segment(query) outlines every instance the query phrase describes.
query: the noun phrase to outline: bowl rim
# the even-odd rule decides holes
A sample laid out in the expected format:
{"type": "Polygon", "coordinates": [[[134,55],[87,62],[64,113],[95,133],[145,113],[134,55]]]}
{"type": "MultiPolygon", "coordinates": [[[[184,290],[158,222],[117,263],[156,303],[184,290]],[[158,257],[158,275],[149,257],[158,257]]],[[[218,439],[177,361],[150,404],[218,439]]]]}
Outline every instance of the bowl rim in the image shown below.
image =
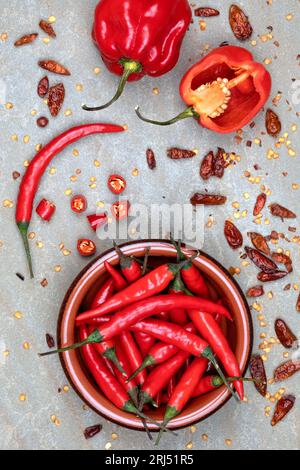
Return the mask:
{"type": "MultiPolygon", "coordinates": [[[[245,376],[250,360],[253,348],[254,336],[253,323],[250,308],[245,295],[239,284],[230,272],[218,261],[213,257],[202,250],[198,250],[199,255],[217,266],[232,283],[240,296],[244,306],[247,317],[249,330],[249,351],[246,359],[244,368],[241,375],[245,376]]],[[[100,254],[88,263],[76,276],[67,290],[61,305],[57,321],[57,344],[61,345],[61,329],[65,308],[72,293],[78,283],[85,274],[101,259],[115,252],[115,248],[111,247],[100,254]]],[[[70,374],[66,364],[65,355],[59,354],[60,363],[68,381],[76,393],[85,404],[96,413],[105,419],[109,421],[125,428],[141,432],[145,432],[144,428],[138,427],[134,424],[124,423],[106,414],[93,406],[89,400],[79,391],[70,374]]],[[[194,417],[186,424],[184,423],[173,426],[172,429],[179,430],[203,421],[214,414],[224,406],[232,397],[227,390],[219,405],[200,418],[194,417]]],[[[119,245],[120,249],[129,247],[132,245],[139,245],[153,243],[163,244],[174,247],[171,241],[167,239],[144,239],[140,240],[130,240],[119,245]]],[[[150,426],[152,432],[157,432],[156,427],[150,426]]]]}

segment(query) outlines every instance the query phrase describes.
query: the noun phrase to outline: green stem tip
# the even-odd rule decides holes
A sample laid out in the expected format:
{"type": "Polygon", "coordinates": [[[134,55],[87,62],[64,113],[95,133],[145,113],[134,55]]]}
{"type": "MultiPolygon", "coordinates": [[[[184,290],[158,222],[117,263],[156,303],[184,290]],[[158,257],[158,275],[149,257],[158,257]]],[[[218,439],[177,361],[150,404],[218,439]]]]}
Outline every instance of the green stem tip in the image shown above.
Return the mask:
{"type": "Polygon", "coordinates": [[[81,342],[75,343],[72,345],[52,351],[50,351],[43,353],[39,353],[39,356],[42,357],[54,354],[66,352],[72,350],[74,350],[83,346],[88,345],[86,344],[101,343],[103,340],[103,338],[99,331],[100,330],[96,330],[90,334],[87,339],[81,342]]]}
{"type": "Polygon", "coordinates": [[[177,122],[187,118],[193,117],[194,118],[199,118],[199,115],[194,111],[193,107],[186,108],[183,112],[180,113],[175,117],[169,120],[165,121],[157,121],[146,118],[142,115],[139,109],[138,105],[135,109],[136,115],[137,113],[138,118],[145,122],[156,125],[165,126],[166,126],[177,123],[177,122]]]}
{"type": "Polygon", "coordinates": [[[29,243],[28,238],[28,231],[29,223],[27,222],[21,222],[17,223],[18,228],[22,237],[23,243],[25,250],[27,260],[31,279],[35,278],[34,277],[32,262],[29,243]]]}
{"type": "Polygon", "coordinates": [[[123,375],[126,377],[127,377],[127,375],[125,371],[121,365],[116,354],[116,352],[115,348],[108,348],[103,354],[103,356],[109,359],[116,367],[121,373],[123,375]]]}
{"type": "Polygon", "coordinates": [[[129,77],[131,75],[134,73],[140,73],[142,70],[142,66],[139,62],[129,59],[121,59],[119,63],[123,68],[123,73],[119,82],[117,90],[115,94],[111,100],[105,104],[97,107],[90,107],[86,105],[83,105],[82,108],[87,111],[97,111],[102,110],[107,108],[119,99],[122,94],[124,90],[129,77]]]}

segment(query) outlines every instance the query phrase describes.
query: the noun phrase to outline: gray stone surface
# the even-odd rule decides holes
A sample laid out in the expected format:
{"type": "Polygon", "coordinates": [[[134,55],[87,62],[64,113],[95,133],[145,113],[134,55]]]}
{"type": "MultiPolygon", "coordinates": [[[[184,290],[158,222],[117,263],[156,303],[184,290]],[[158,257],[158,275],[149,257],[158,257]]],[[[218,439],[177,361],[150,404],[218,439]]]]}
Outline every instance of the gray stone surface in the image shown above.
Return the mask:
{"type": "MultiPolygon", "coordinates": [[[[151,449],[152,445],[143,434],[120,428],[83,408],[83,404],[73,391],[58,393],[57,388],[66,385],[66,380],[57,357],[41,360],[36,353],[45,349],[45,332],[55,333],[58,310],[66,290],[86,261],[76,256],[75,241],[80,235],[91,235],[84,218],[69,214],[69,198],[63,192],[68,188],[87,194],[91,211],[98,200],[113,201],[106,187],[106,176],[116,169],[128,179],[128,193],[131,200],[146,203],[178,200],[187,201],[192,191],[205,187],[198,176],[200,158],[210,149],[219,145],[241,155],[241,160],[221,181],[212,180],[205,186],[210,190],[220,191],[228,196],[228,205],[205,212],[206,220],[211,212],[215,220],[213,227],[205,232],[204,249],[226,266],[240,266],[239,255],[229,249],[223,238],[223,221],[235,212],[231,205],[235,201],[241,202],[241,210],[248,210],[248,216],[236,221],[245,236],[249,229],[269,233],[271,229],[287,232],[288,223],[270,217],[270,225],[255,226],[251,215],[254,202],[262,183],[273,192],[268,200],[281,202],[299,213],[299,191],[292,189],[292,183],[299,184],[299,156],[291,159],[284,146],[279,151],[280,159],[268,160],[266,154],[269,148],[274,148],[274,142],[269,136],[263,136],[262,146],[245,147],[245,140],[257,138],[264,127],[263,113],[257,117],[254,129],[245,128],[243,144],[237,145],[233,135],[221,136],[200,128],[195,122],[187,121],[170,128],[151,127],[137,120],[133,111],[137,102],[149,116],[170,117],[184,108],[177,91],[180,78],[189,65],[198,60],[205,45],[215,47],[224,40],[237,45],[226,20],[229,0],[209,2],[223,12],[219,18],[208,18],[206,32],[200,31],[197,18],[187,35],[178,65],[174,71],[158,80],[149,78],[128,87],[122,99],[108,111],[90,116],[80,109],[81,102],[96,103],[109,99],[116,84],[116,78],[107,72],[90,38],[93,11],[96,1],[60,0],[0,0],[0,34],[8,33],[8,40],[0,40],[0,223],[1,227],[0,270],[0,373],[1,387],[0,418],[1,426],[0,449],[103,449],[111,441],[113,449],[151,449]],[[27,273],[21,243],[14,221],[14,209],[3,207],[4,199],[16,200],[19,181],[13,181],[11,174],[15,169],[23,173],[23,161],[32,157],[36,143],[45,143],[62,130],[79,123],[99,120],[129,124],[129,131],[121,136],[96,136],[67,149],[53,164],[57,170],[55,175],[46,174],[38,194],[53,199],[57,205],[57,213],[50,225],[43,224],[34,214],[31,227],[37,237],[31,242],[36,274],[35,280],[22,282],[16,277],[15,272],[27,273]],[[37,68],[37,60],[47,57],[55,58],[71,69],[72,75],[63,79],[67,92],[64,110],[71,109],[74,115],[66,117],[63,112],[44,130],[38,129],[30,110],[36,109],[39,115],[47,113],[46,107],[36,94],[36,83],[44,73],[37,68]],[[17,49],[13,47],[14,40],[24,33],[37,30],[40,17],[56,16],[57,39],[47,44],[42,42],[43,32],[34,45],[17,49]],[[165,157],[166,148],[174,145],[199,149],[199,156],[192,161],[173,162],[165,157]],[[149,145],[157,153],[158,169],[151,173],[146,166],[145,151],[149,145]],[[99,422],[103,424],[103,432],[87,442],[83,436],[83,428],[99,422]],[[262,178],[260,184],[251,184],[243,175],[245,169],[262,178]],[[62,241],[72,252],[70,256],[64,256],[58,247],[62,241]],[[69,178],[78,167],[83,171],[76,182],[71,182],[69,178]],[[97,176],[97,188],[92,190],[89,186],[91,176],[97,176]],[[53,414],[61,421],[57,427],[50,418],[53,414]],[[137,178],[130,175],[135,166],[140,170],[137,178]],[[46,277],[49,285],[43,289],[39,282],[46,277]],[[94,168],[94,158],[101,160],[101,168],[94,168]],[[14,311],[21,311],[24,318],[16,320],[14,311]],[[8,101],[15,106],[9,111],[3,106],[8,101]],[[102,69],[98,76],[92,72],[97,65],[102,69]],[[112,441],[111,432],[118,432],[118,440],[112,441]],[[84,88],[80,93],[74,88],[81,82],[84,88]],[[23,144],[24,135],[30,135],[30,143],[23,144]],[[30,350],[24,350],[23,341],[30,342],[30,350]],[[55,265],[62,265],[61,273],[54,272],[55,265]],[[159,87],[160,95],[152,94],[153,87],[159,87]],[[76,146],[80,155],[74,158],[72,151],[76,146]],[[18,399],[22,392],[28,399],[22,402],[18,399]],[[18,135],[18,142],[10,140],[13,133],[18,135]],[[41,249],[36,246],[36,240],[45,244],[41,249]],[[248,201],[243,198],[244,191],[250,194],[248,201]],[[260,169],[255,172],[252,166],[259,163],[260,169]]],[[[273,430],[264,414],[264,406],[270,404],[257,395],[252,386],[246,385],[249,402],[238,407],[233,400],[216,414],[198,425],[194,435],[187,429],[180,431],[177,437],[165,436],[160,447],[166,449],[183,449],[190,440],[196,449],[226,449],[225,439],[232,439],[232,449],[298,449],[300,437],[300,414],[298,402],[287,420],[273,430]],[[200,440],[203,433],[208,435],[208,442],[200,440]]],[[[241,2],[251,17],[257,46],[245,44],[260,62],[269,57],[273,60],[268,67],[273,77],[272,98],[280,90],[283,94],[277,108],[283,123],[283,130],[289,132],[293,148],[299,152],[298,134],[290,131],[292,124],[298,121],[299,104],[293,100],[292,78],[300,79],[297,58],[299,51],[299,2],[292,0],[274,1],[268,6],[266,0],[246,1],[241,2]],[[266,34],[268,25],[273,25],[273,40],[264,43],[256,36],[266,34]],[[293,21],[286,21],[285,16],[294,13],[293,21]],[[276,40],[281,44],[278,49],[272,42],[276,40]]],[[[295,270],[289,278],[265,288],[274,294],[272,301],[265,296],[261,302],[268,326],[261,329],[253,311],[255,332],[254,347],[257,350],[262,330],[272,337],[274,320],[279,315],[287,319],[295,331],[300,333],[299,316],[295,311],[296,291],[283,292],[283,286],[288,282],[299,284],[299,248],[297,244],[279,243],[285,249],[290,249],[294,260],[295,270]]],[[[244,290],[255,283],[256,269],[243,267],[238,279],[244,290]]],[[[283,347],[275,346],[266,365],[269,376],[276,364],[283,360],[283,347]]],[[[288,391],[300,395],[299,377],[284,384],[288,391]]],[[[99,252],[110,244],[99,243],[99,252]]],[[[273,394],[279,387],[273,386],[269,388],[273,394]]],[[[263,221],[269,215],[265,208],[263,221]]],[[[58,81],[55,76],[51,76],[51,82],[58,81]]],[[[299,229],[299,220],[293,224],[299,229]]]]}

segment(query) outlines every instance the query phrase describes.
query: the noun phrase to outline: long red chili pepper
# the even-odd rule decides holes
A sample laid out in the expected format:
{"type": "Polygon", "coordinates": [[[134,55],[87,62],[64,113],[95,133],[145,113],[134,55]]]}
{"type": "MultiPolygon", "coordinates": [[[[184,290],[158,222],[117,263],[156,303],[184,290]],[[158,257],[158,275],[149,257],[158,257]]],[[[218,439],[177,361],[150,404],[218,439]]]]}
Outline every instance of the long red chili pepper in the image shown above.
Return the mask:
{"type": "Polygon", "coordinates": [[[168,400],[167,400],[168,402],[173,393],[175,389],[176,383],[176,378],[177,377],[173,376],[170,381],[167,388],[167,396],[168,400]]]}
{"type": "Polygon", "coordinates": [[[114,281],[112,278],[108,278],[101,286],[95,296],[91,305],[92,309],[96,308],[101,305],[109,298],[113,295],[114,291],[114,281]]]}
{"type": "Polygon", "coordinates": [[[128,305],[140,300],[149,298],[163,291],[175,277],[182,266],[179,264],[164,264],[144,276],[123,290],[123,291],[116,294],[107,302],[102,306],[96,309],[85,312],[78,316],[76,320],[77,324],[88,322],[89,319],[115,311],[125,307],[128,305]]]}
{"type": "Polygon", "coordinates": [[[223,383],[222,379],[218,376],[214,376],[210,375],[202,378],[201,379],[196,387],[193,392],[192,397],[196,397],[201,396],[209,392],[217,389],[218,388],[223,385],[223,383]]]}
{"type": "MultiPolygon", "coordinates": [[[[178,324],[182,326],[187,324],[188,320],[188,317],[186,313],[185,309],[175,308],[175,309],[170,311],[169,313],[171,322],[178,324]]],[[[175,279],[170,286],[168,292],[170,294],[183,294],[185,293],[180,282],[180,273],[178,273],[175,279]]]]}
{"type": "MultiPolygon", "coordinates": [[[[175,417],[181,412],[188,401],[191,397],[196,386],[206,370],[207,365],[207,361],[202,358],[196,358],[185,371],[180,380],[176,386],[174,391],[168,403],[164,417],[163,424],[166,427],[169,421],[175,417]]],[[[163,430],[161,430],[157,439],[156,444],[158,444],[162,435],[163,430]]]]}
{"type": "MultiPolygon", "coordinates": [[[[139,372],[148,367],[154,366],[162,363],[166,361],[172,357],[181,350],[174,345],[162,342],[158,342],[150,349],[147,355],[144,359],[140,367],[132,374],[128,380],[135,377],[139,372]]],[[[143,332],[145,327],[150,331],[152,325],[146,325],[143,321],[132,326],[131,328],[135,333],[143,332]]],[[[188,331],[195,334],[197,331],[194,325],[191,323],[184,328],[188,331]]]]}
{"type": "MultiPolygon", "coordinates": [[[[96,352],[91,344],[86,344],[82,349],[82,355],[87,366],[93,377],[104,394],[115,406],[127,412],[132,413],[153,423],[160,427],[158,423],[142,413],[141,411],[136,408],[123,388],[114,376],[106,366],[102,358],[96,352]]],[[[86,342],[88,335],[88,331],[85,325],[81,325],[80,328],[79,335],[81,342],[86,342]]]]}
{"type": "MultiPolygon", "coordinates": [[[[197,310],[189,310],[188,313],[190,317],[200,334],[208,343],[221,362],[226,372],[230,376],[240,377],[241,375],[240,367],[236,358],[230,347],[228,342],[216,320],[212,316],[197,310]]],[[[241,400],[244,398],[244,387],[242,381],[235,381],[234,385],[241,400]]]]}
{"type": "MultiPolygon", "coordinates": [[[[130,331],[123,331],[120,335],[119,340],[122,347],[126,355],[129,366],[130,372],[131,373],[141,366],[142,361],[143,363],[143,358],[141,353],[136,344],[132,334],[130,331]]],[[[147,375],[146,370],[144,370],[137,374],[135,378],[138,385],[142,386],[146,379],[147,375]]]]}
{"type": "Polygon", "coordinates": [[[136,260],[129,256],[126,256],[118,246],[114,242],[114,246],[117,253],[119,257],[120,264],[122,273],[129,284],[131,284],[141,278],[142,274],[142,268],[141,266],[136,260]]]}
{"type": "Polygon", "coordinates": [[[116,352],[121,365],[124,370],[126,374],[126,377],[119,371],[117,367],[114,366],[113,369],[115,375],[117,379],[124,389],[128,394],[132,400],[137,407],[138,399],[138,391],[137,384],[135,379],[128,381],[126,379],[130,374],[130,369],[128,366],[128,359],[126,354],[121,346],[119,340],[116,343],[116,352]]]}
{"type": "Polygon", "coordinates": [[[106,260],[104,264],[107,271],[113,279],[114,281],[114,285],[117,292],[119,292],[126,288],[128,284],[127,283],[125,279],[123,277],[114,266],[113,266],[108,262],[106,260]]]}
{"type": "Polygon", "coordinates": [[[92,124],[86,124],[72,128],[61,134],[55,138],[42,148],[31,161],[28,167],[20,185],[16,209],[16,222],[22,237],[28,262],[31,277],[33,277],[33,271],[29,245],[27,236],[32,214],[34,198],[38,188],[40,180],[51,160],[67,146],[84,137],[93,134],[122,132],[125,130],[123,126],[109,124],[97,123],[92,124]]]}
{"type": "Polygon", "coordinates": [[[157,341],[153,337],[142,332],[135,332],[134,336],[141,352],[143,356],[143,359],[147,355],[149,351],[155,343],[157,341]]]}

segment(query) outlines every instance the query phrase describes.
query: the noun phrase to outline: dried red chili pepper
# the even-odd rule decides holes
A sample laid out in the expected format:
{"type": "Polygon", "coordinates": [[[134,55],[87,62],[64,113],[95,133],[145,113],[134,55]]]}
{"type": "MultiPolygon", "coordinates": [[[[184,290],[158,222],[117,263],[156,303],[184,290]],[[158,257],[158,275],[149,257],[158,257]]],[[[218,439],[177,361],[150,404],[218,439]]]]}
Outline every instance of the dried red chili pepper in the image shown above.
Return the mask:
{"type": "Polygon", "coordinates": [[[196,152],[191,150],[176,148],[171,148],[167,150],[167,156],[171,159],[175,160],[193,158],[195,155],[196,157],[196,152]]]}
{"type": "Polygon", "coordinates": [[[249,236],[254,247],[258,250],[262,252],[268,256],[270,255],[270,249],[268,245],[265,237],[260,234],[256,232],[248,232],[248,236],[249,236]]]}
{"type": "Polygon", "coordinates": [[[287,275],[288,275],[288,273],[284,271],[276,270],[278,271],[270,272],[271,273],[265,272],[261,272],[257,275],[257,279],[262,282],[269,282],[281,279],[287,275]]]}
{"type": "Polygon", "coordinates": [[[49,119],[47,117],[43,116],[41,117],[39,117],[36,122],[38,126],[38,127],[43,128],[45,128],[49,123],[49,119]]]}
{"type": "Polygon", "coordinates": [[[95,231],[97,231],[97,229],[107,224],[108,219],[106,213],[103,213],[99,214],[92,214],[87,216],[87,219],[89,223],[91,228],[95,231]]]}
{"type": "Polygon", "coordinates": [[[296,306],[296,308],[297,312],[300,312],[300,293],[297,299],[296,306]]]}
{"type": "Polygon", "coordinates": [[[264,398],[267,392],[267,378],[264,363],[260,355],[255,355],[251,357],[250,361],[249,368],[251,375],[254,380],[254,384],[257,391],[258,391],[264,398]]]}
{"type": "Polygon", "coordinates": [[[80,255],[84,257],[88,257],[94,255],[96,252],[96,246],[94,242],[92,240],[88,239],[79,239],[77,243],[77,250],[80,255]]]}
{"type": "Polygon", "coordinates": [[[247,296],[250,297],[259,297],[263,295],[264,295],[264,287],[260,285],[259,285],[251,287],[247,291],[247,296]]]}
{"type": "Polygon", "coordinates": [[[48,107],[52,116],[56,117],[59,113],[63,104],[65,96],[65,89],[63,83],[59,83],[59,84],[53,86],[49,89],[48,102],[48,107]]]}
{"type": "Polygon", "coordinates": [[[119,201],[112,204],[111,208],[111,212],[114,217],[119,221],[123,220],[124,219],[128,216],[129,208],[130,210],[130,205],[129,201],[119,201]]]}
{"type": "Polygon", "coordinates": [[[265,273],[273,273],[279,270],[277,266],[276,263],[269,258],[267,257],[256,249],[246,246],[245,249],[247,255],[252,262],[260,269],[265,273]]]}
{"type": "Polygon", "coordinates": [[[108,187],[112,193],[118,195],[124,192],[126,188],[126,179],[121,176],[116,174],[112,174],[114,175],[109,176],[108,181],[108,187]]]}
{"type": "Polygon", "coordinates": [[[230,221],[226,219],[224,227],[224,232],[226,239],[228,243],[232,249],[236,249],[240,248],[243,244],[243,237],[241,233],[237,227],[230,221]]]}
{"type": "Polygon", "coordinates": [[[12,177],[15,181],[16,180],[22,175],[17,171],[13,171],[12,173],[12,177]]]}
{"type": "Polygon", "coordinates": [[[226,203],[227,199],[227,197],[221,195],[204,193],[196,193],[191,197],[190,201],[193,206],[200,205],[209,205],[207,206],[214,205],[222,205],[226,203]]]}
{"type": "Polygon", "coordinates": [[[298,359],[296,360],[290,360],[282,364],[275,369],[274,374],[274,378],[275,382],[278,382],[286,380],[291,377],[300,370],[300,360],[298,359]]]}
{"type": "Polygon", "coordinates": [[[39,23],[39,27],[49,36],[52,38],[56,38],[56,34],[52,25],[48,22],[42,19],[39,23]]]}
{"type": "Polygon", "coordinates": [[[271,424],[273,426],[277,425],[291,410],[293,407],[296,399],[295,396],[291,395],[286,395],[282,397],[281,397],[279,401],[277,402],[271,424]]]}
{"type": "Polygon", "coordinates": [[[26,35],[25,35],[20,38],[19,39],[15,41],[14,45],[15,47],[19,47],[24,45],[29,44],[33,42],[37,39],[38,35],[38,33],[34,33],[26,35]]]}
{"type": "Polygon", "coordinates": [[[283,220],[287,218],[288,219],[292,219],[297,217],[297,215],[293,212],[286,208],[278,204],[274,203],[269,206],[272,215],[278,217],[279,217],[283,220]]]}
{"type": "Polygon", "coordinates": [[[47,345],[50,348],[54,348],[55,346],[55,341],[53,337],[53,336],[48,333],[47,332],[45,336],[47,345]]]}
{"type": "Polygon", "coordinates": [[[78,213],[83,213],[87,208],[87,201],[84,195],[76,195],[71,198],[70,205],[72,211],[78,213]]]}
{"type": "Polygon", "coordinates": [[[285,348],[290,349],[298,346],[298,342],[297,338],[288,326],[285,321],[281,319],[277,319],[275,322],[275,331],[278,338],[281,343],[285,348]]]}
{"type": "Polygon", "coordinates": [[[55,74],[68,76],[71,75],[70,71],[65,67],[61,64],[53,60],[41,60],[43,61],[39,61],[38,64],[41,68],[46,70],[55,74]]]}
{"type": "Polygon", "coordinates": [[[226,153],[224,149],[219,147],[216,154],[214,158],[214,176],[219,177],[217,178],[222,178],[224,174],[225,169],[227,165],[227,163],[225,159],[227,154],[226,153]]]}
{"type": "Polygon", "coordinates": [[[100,433],[103,427],[101,424],[96,424],[98,425],[95,425],[88,427],[84,430],[84,435],[85,439],[90,439],[92,438],[99,433],[100,433]]]}
{"type": "Polygon", "coordinates": [[[200,176],[201,176],[203,180],[207,180],[211,177],[214,176],[214,155],[213,151],[210,151],[203,159],[201,163],[200,170],[200,176]]]}
{"type": "Polygon", "coordinates": [[[231,5],[229,12],[229,22],[232,30],[236,38],[243,41],[250,38],[253,32],[253,29],[248,18],[242,9],[237,5],[231,5]]]}
{"type": "Polygon", "coordinates": [[[293,266],[292,259],[287,255],[283,253],[281,253],[273,252],[271,256],[272,256],[273,261],[277,263],[282,264],[284,265],[288,273],[291,273],[293,270],[293,266]]]}
{"type": "Polygon", "coordinates": [[[45,76],[40,80],[38,84],[37,91],[39,97],[43,98],[48,94],[49,88],[49,80],[47,76],[45,76]]]}
{"type": "Polygon", "coordinates": [[[194,12],[195,16],[200,17],[207,17],[218,16],[220,13],[217,9],[209,7],[201,7],[194,10],[194,12]]]}
{"type": "Polygon", "coordinates": [[[262,193],[257,196],[257,197],[255,205],[253,210],[253,214],[255,217],[259,215],[265,206],[267,198],[266,194],[264,193],[262,193]]]}
{"type": "Polygon", "coordinates": [[[148,167],[152,170],[156,168],[156,160],[155,155],[152,149],[148,148],[146,152],[146,156],[148,167]]]}
{"type": "Polygon", "coordinates": [[[51,219],[55,212],[56,208],[55,204],[45,199],[42,199],[38,205],[36,209],[36,212],[43,220],[48,222],[51,219]]]}
{"type": "Polygon", "coordinates": [[[265,120],[265,124],[266,128],[268,134],[275,137],[281,132],[281,128],[282,128],[280,120],[278,116],[273,110],[269,108],[266,112],[265,120]]]}

